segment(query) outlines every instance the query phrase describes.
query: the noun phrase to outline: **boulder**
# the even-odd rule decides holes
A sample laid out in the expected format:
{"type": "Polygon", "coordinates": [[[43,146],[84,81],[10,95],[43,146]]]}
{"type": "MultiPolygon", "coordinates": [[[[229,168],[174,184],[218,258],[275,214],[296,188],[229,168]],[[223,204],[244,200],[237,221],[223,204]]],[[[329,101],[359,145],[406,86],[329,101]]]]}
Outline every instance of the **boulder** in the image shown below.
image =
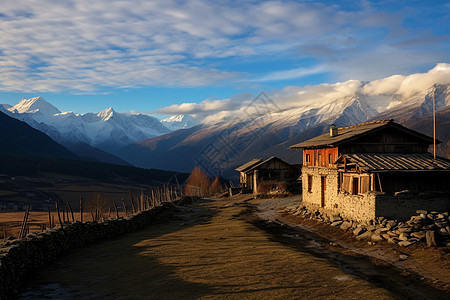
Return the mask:
{"type": "Polygon", "coordinates": [[[361,226],[362,227],[357,227],[353,232],[354,235],[357,236],[358,236],[366,231],[366,229],[365,228],[361,226]]]}
{"type": "Polygon", "coordinates": [[[373,232],[371,231],[365,231],[365,232],[357,236],[356,239],[360,240],[371,239],[371,238],[373,234],[373,232]]]}
{"type": "Polygon", "coordinates": [[[352,223],[348,221],[346,221],[342,223],[340,227],[340,229],[341,229],[345,231],[346,231],[352,227],[352,223]]]}
{"type": "Polygon", "coordinates": [[[426,238],[427,246],[429,247],[433,247],[437,246],[436,239],[436,234],[434,230],[430,230],[426,232],[426,238]]]}
{"type": "Polygon", "coordinates": [[[378,234],[373,234],[370,239],[371,239],[371,241],[375,242],[379,242],[384,240],[382,236],[378,234]]]}
{"type": "Polygon", "coordinates": [[[376,227],[373,225],[369,225],[366,227],[367,231],[375,231],[376,227]]]}
{"type": "Polygon", "coordinates": [[[399,237],[398,237],[399,239],[404,241],[408,240],[409,236],[409,234],[407,233],[400,233],[399,237]]]}
{"type": "Polygon", "coordinates": [[[337,220],[335,221],[334,221],[329,225],[334,226],[339,226],[344,222],[341,220],[337,220]]]}
{"type": "Polygon", "coordinates": [[[408,241],[405,240],[401,241],[397,244],[403,247],[407,247],[413,244],[413,243],[409,241],[408,241]]]}
{"type": "Polygon", "coordinates": [[[335,221],[342,220],[341,216],[339,215],[333,215],[332,217],[331,215],[330,221],[334,222],[335,221]]]}

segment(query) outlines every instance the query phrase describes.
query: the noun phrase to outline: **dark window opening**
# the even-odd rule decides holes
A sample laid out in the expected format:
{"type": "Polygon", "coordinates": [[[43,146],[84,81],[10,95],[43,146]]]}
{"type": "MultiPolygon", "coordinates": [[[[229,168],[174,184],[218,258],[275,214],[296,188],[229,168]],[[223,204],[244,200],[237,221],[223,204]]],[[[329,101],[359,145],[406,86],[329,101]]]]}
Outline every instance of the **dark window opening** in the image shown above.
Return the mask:
{"type": "Polygon", "coordinates": [[[312,175],[308,175],[308,192],[312,192],[312,187],[313,179],[312,175]]]}

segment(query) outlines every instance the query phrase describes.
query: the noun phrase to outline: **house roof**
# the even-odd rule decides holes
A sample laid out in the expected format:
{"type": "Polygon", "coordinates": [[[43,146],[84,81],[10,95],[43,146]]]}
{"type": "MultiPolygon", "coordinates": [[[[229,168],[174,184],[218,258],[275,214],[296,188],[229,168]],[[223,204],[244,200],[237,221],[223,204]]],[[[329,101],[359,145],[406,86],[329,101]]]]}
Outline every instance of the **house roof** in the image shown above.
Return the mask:
{"type": "Polygon", "coordinates": [[[243,172],[247,169],[250,168],[255,165],[263,161],[261,158],[257,158],[259,159],[254,159],[242,165],[235,169],[236,171],[243,172]]]}
{"type": "Polygon", "coordinates": [[[360,170],[368,172],[381,171],[415,171],[446,170],[450,171],[450,160],[439,157],[434,158],[430,153],[410,154],[394,154],[390,153],[388,154],[345,154],[339,157],[336,163],[339,164],[343,164],[345,159],[347,164],[355,164],[360,170]]]}
{"type": "Polygon", "coordinates": [[[277,157],[273,156],[269,158],[254,165],[246,169],[245,172],[248,172],[253,170],[263,165],[272,160],[276,159],[286,164],[287,165],[292,166],[294,168],[293,166],[277,157]]]}
{"type": "Polygon", "coordinates": [[[433,143],[433,139],[427,136],[396,123],[391,119],[386,120],[374,121],[351,126],[338,128],[338,134],[333,137],[331,137],[329,133],[324,134],[300,143],[290,146],[290,148],[294,149],[309,148],[329,146],[334,146],[348,142],[356,138],[388,126],[392,126],[405,132],[414,135],[418,138],[430,143],[433,143]]]}

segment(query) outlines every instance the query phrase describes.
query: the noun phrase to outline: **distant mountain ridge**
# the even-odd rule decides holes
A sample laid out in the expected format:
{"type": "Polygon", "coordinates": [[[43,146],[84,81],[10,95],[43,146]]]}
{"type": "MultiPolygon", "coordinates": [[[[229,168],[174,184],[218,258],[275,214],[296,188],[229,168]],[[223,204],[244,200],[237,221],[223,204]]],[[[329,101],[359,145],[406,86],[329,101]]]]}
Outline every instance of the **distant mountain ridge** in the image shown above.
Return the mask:
{"type": "MultiPolygon", "coordinates": [[[[433,96],[436,101],[436,108],[442,116],[439,120],[442,122],[449,117],[447,113],[450,102],[450,85],[434,85],[427,89],[405,98],[400,98],[396,95],[384,95],[373,97],[357,93],[352,96],[341,98],[321,106],[317,106],[313,108],[297,108],[269,113],[253,118],[238,120],[231,123],[203,124],[184,130],[174,132],[127,146],[119,152],[119,156],[136,165],[144,167],[160,168],[164,166],[170,169],[188,172],[196,165],[202,165],[211,175],[220,174],[227,177],[234,177],[237,173],[233,169],[255,157],[266,158],[274,155],[292,163],[301,163],[301,153],[287,148],[293,144],[303,141],[328,131],[329,127],[332,123],[339,127],[352,125],[371,120],[393,118],[398,122],[409,126],[419,131],[423,131],[424,127],[415,127],[416,122],[422,122],[431,115],[433,96]]],[[[443,137],[443,143],[450,137],[443,137]]]]}
{"type": "Polygon", "coordinates": [[[72,112],[62,112],[41,97],[37,97],[29,99],[24,99],[12,107],[3,106],[2,111],[15,118],[23,121],[27,123],[31,126],[45,133],[58,142],[64,145],[85,144],[114,154],[120,148],[131,143],[157,136],[170,132],[160,121],[153,117],[146,115],[134,113],[118,113],[111,107],[98,113],[76,114],[72,112]]]}
{"type": "Polygon", "coordinates": [[[33,128],[24,122],[15,119],[1,112],[0,113],[0,154],[17,155],[40,156],[47,157],[77,159],[76,155],[64,147],[57,143],[45,134],[40,131],[33,128]]]}

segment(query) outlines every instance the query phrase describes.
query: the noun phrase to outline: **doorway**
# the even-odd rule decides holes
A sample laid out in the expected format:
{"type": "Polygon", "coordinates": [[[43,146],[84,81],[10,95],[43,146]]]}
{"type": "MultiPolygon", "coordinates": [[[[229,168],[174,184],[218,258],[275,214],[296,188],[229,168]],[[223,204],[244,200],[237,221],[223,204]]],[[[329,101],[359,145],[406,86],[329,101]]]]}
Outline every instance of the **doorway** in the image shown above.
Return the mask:
{"type": "Polygon", "coordinates": [[[325,200],[326,184],[326,176],[321,176],[321,207],[324,208],[325,206],[325,200]]]}

